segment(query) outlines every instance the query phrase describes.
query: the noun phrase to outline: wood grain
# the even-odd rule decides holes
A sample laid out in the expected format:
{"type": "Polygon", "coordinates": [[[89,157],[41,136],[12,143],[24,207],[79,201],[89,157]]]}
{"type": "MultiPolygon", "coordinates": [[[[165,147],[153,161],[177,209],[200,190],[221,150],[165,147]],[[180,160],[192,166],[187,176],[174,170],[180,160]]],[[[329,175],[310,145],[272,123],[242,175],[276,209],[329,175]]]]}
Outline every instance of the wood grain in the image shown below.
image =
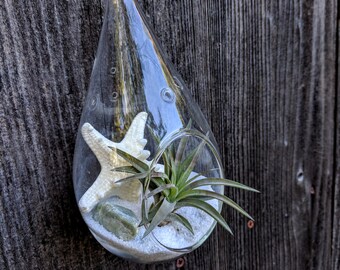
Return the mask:
{"type": "Polygon", "coordinates": [[[333,226],[332,243],[332,263],[331,265],[332,269],[340,269],[340,79],[340,59],[339,55],[340,49],[340,23],[339,14],[338,12],[336,39],[337,40],[336,47],[337,51],[336,64],[337,69],[336,72],[336,83],[337,91],[335,99],[336,101],[335,120],[335,124],[336,128],[335,131],[335,135],[336,145],[334,153],[335,158],[334,183],[334,189],[333,196],[334,200],[333,213],[333,221],[332,228],[333,226]]]}
{"type": "MultiPolygon", "coordinates": [[[[249,211],[256,219],[254,229],[247,228],[247,221],[234,211],[227,209],[222,212],[234,229],[235,237],[231,237],[218,227],[204,245],[186,257],[184,269],[340,269],[340,151],[339,22],[338,1],[282,0],[278,1],[230,0],[145,0],[139,1],[170,59],[181,73],[193,95],[205,114],[220,145],[227,176],[262,190],[260,195],[230,190],[225,191],[249,211]]],[[[144,266],[125,261],[105,251],[90,234],[78,211],[73,192],[71,172],[75,137],[94,59],[102,21],[103,9],[100,0],[90,1],[55,0],[15,1],[5,0],[0,2],[0,254],[0,269],[176,269],[176,262],[144,266]]]]}

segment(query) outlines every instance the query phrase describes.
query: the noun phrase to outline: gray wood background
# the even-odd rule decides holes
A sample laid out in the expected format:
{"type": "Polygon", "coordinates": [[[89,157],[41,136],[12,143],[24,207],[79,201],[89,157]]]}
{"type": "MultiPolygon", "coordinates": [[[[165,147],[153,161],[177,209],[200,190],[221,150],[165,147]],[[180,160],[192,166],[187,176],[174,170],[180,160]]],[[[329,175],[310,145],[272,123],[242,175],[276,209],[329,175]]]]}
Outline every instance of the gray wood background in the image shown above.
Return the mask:
{"type": "MultiPolygon", "coordinates": [[[[168,55],[184,78],[211,125],[222,152],[227,177],[250,185],[262,191],[260,195],[228,190],[228,194],[247,209],[256,219],[254,229],[248,229],[246,220],[234,211],[223,211],[235,231],[234,238],[218,227],[206,243],[194,252],[184,256],[186,269],[340,269],[340,170],[339,23],[339,12],[337,0],[329,0],[142,0],[141,5],[168,55]]],[[[71,173],[75,137],[99,37],[103,12],[101,1],[45,0],[20,1],[0,0],[0,264],[0,269],[176,269],[176,261],[155,265],[144,266],[125,261],[105,251],[91,236],[78,211],[73,192],[71,173]]]]}

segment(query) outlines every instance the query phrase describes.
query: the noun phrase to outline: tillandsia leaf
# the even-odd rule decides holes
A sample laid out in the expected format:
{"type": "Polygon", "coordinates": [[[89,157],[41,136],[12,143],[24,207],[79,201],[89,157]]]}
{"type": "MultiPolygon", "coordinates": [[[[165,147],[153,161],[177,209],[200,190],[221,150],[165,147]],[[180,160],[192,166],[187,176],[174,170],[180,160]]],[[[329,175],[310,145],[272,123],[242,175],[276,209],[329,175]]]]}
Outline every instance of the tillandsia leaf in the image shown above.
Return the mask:
{"type": "Polygon", "coordinates": [[[170,170],[171,178],[170,178],[172,183],[176,184],[177,186],[178,173],[179,173],[177,165],[176,167],[174,163],[176,162],[172,159],[170,161],[170,166],[171,166],[170,170]]]}
{"type": "Polygon", "coordinates": [[[157,143],[159,145],[161,141],[159,137],[157,136],[156,135],[153,128],[152,127],[148,125],[147,127],[149,131],[149,132],[153,138],[157,143]]]}
{"type": "MultiPolygon", "coordinates": [[[[181,138],[176,154],[175,159],[175,166],[179,166],[178,165],[182,159],[185,149],[187,144],[188,138],[189,137],[185,136],[181,138]]],[[[191,129],[192,122],[191,118],[186,128],[187,129],[191,129]]]]}
{"type": "Polygon", "coordinates": [[[170,199],[168,200],[172,202],[176,201],[176,198],[178,194],[178,190],[177,186],[175,186],[170,189],[170,193],[167,198],[170,199]]]}
{"type": "Polygon", "coordinates": [[[192,198],[188,198],[176,204],[176,209],[178,209],[184,207],[194,207],[200,209],[205,212],[213,218],[230,233],[233,235],[233,233],[231,229],[227,223],[218,211],[213,207],[209,204],[200,200],[192,198]]]}
{"type": "MultiPolygon", "coordinates": [[[[179,170],[179,166],[175,164],[175,158],[172,158],[171,161],[171,169],[172,179],[171,177],[172,182],[177,184],[178,180],[180,175],[178,174],[180,173],[179,170]]],[[[176,152],[173,154],[176,155],[176,152]]]]}
{"type": "Polygon", "coordinates": [[[159,187],[163,186],[167,184],[165,180],[163,178],[153,177],[151,178],[151,182],[152,182],[158,187],[159,187]]]}
{"type": "Polygon", "coordinates": [[[193,234],[194,234],[193,228],[192,227],[189,221],[183,216],[177,213],[170,213],[168,217],[170,220],[174,220],[180,223],[181,224],[186,228],[193,234]]]}
{"type": "Polygon", "coordinates": [[[147,201],[143,199],[142,202],[142,206],[141,208],[142,212],[141,210],[142,221],[140,225],[141,226],[149,223],[148,217],[147,202],[147,201]]]}
{"type": "MultiPolygon", "coordinates": [[[[151,191],[159,187],[152,181],[150,181],[149,188],[147,191],[151,191]]],[[[145,196],[146,193],[146,191],[145,193],[143,189],[143,193],[145,196]]]]}
{"type": "Polygon", "coordinates": [[[151,179],[150,172],[146,177],[144,182],[143,185],[143,190],[145,194],[148,189],[149,189],[151,181],[152,177],[151,179]]]}
{"type": "Polygon", "coordinates": [[[151,220],[152,222],[152,220],[156,214],[162,204],[162,200],[161,200],[155,204],[153,204],[150,208],[149,212],[148,213],[148,224],[151,220]]]}
{"type": "Polygon", "coordinates": [[[143,237],[144,238],[157,226],[164,220],[165,220],[170,213],[174,210],[176,203],[171,203],[164,199],[160,207],[155,215],[152,220],[150,224],[144,234],[143,237]]]}
{"type": "MultiPolygon", "coordinates": [[[[160,178],[156,178],[152,177],[151,180],[151,182],[155,184],[157,187],[161,187],[165,185],[167,185],[167,183],[163,180],[165,179],[160,178]]],[[[170,193],[170,191],[168,190],[164,190],[163,192],[166,197],[168,197],[170,193]]]]}
{"type": "Polygon", "coordinates": [[[192,177],[191,178],[190,177],[188,181],[194,180],[198,177],[200,176],[204,176],[206,174],[216,171],[221,170],[218,168],[211,168],[213,169],[206,170],[199,173],[198,173],[192,177]]]}
{"type": "Polygon", "coordinates": [[[248,218],[252,220],[254,220],[249,214],[236,203],[232,200],[225,196],[215,192],[204,190],[190,190],[186,192],[184,192],[178,196],[177,200],[179,201],[186,198],[193,197],[202,196],[211,197],[212,199],[216,199],[221,201],[232,207],[248,218]]]}
{"type": "Polygon", "coordinates": [[[216,171],[220,169],[218,168],[212,168],[214,169],[207,170],[196,174],[183,183],[182,182],[180,186],[179,184],[179,192],[180,192],[188,185],[192,182],[194,182],[197,178],[202,177],[206,177],[203,175],[214,171],[216,171]]]}
{"type": "Polygon", "coordinates": [[[148,193],[145,197],[145,199],[147,199],[156,195],[157,194],[162,192],[168,189],[175,188],[177,187],[173,184],[166,184],[168,185],[161,186],[155,189],[148,193]]]}
{"type": "Polygon", "coordinates": [[[169,158],[166,153],[165,151],[162,156],[163,161],[164,165],[164,172],[167,176],[168,174],[169,179],[171,176],[171,166],[169,158]]]}
{"type": "Polygon", "coordinates": [[[145,163],[136,158],[129,154],[125,152],[124,151],[117,148],[116,150],[118,154],[128,162],[135,168],[139,171],[142,172],[148,171],[149,170],[149,166],[145,163]]]}
{"type": "Polygon", "coordinates": [[[260,192],[257,190],[252,188],[245,185],[231,180],[220,178],[204,178],[191,183],[187,185],[184,189],[185,190],[190,190],[194,189],[198,187],[204,186],[215,185],[222,185],[230,187],[233,187],[246,190],[249,191],[256,192],[260,192]]]}
{"type": "Polygon", "coordinates": [[[176,168],[178,172],[178,176],[181,176],[186,169],[190,164],[196,152],[197,148],[196,148],[190,152],[183,161],[179,164],[178,165],[176,168]]]}
{"type": "Polygon", "coordinates": [[[164,173],[158,172],[153,172],[152,174],[151,172],[151,177],[156,178],[160,178],[164,179],[169,180],[168,175],[164,173]]]}
{"type": "Polygon", "coordinates": [[[115,182],[116,184],[124,182],[133,180],[137,179],[141,181],[143,185],[145,181],[145,179],[148,175],[148,172],[144,172],[142,173],[138,173],[133,175],[119,180],[115,182]]]}
{"type": "Polygon", "coordinates": [[[168,148],[166,152],[167,152],[167,154],[169,157],[171,164],[175,164],[175,155],[174,146],[172,143],[168,148]]]}
{"type": "Polygon", "coordinates": [[[195,150],[194,149],[194,153],[190,158],[191,160],[188,166],[183,173],[180,178],[178,182],[180,186],[184,181],[185,183],[192,172],[202,151],[204,146],[207,143],[204,141],[203,140],[195,150]]]}
{"type": "MultiPolygon", "coordinates": [[[[162,156],[162,157],[164,164],[164,170],[165,174],[167,174],[170,178],[171,169],[169,157],[167,156],[165,152],[164,152],[162,156]]],[[[149,132],[158,145],[160,145],[161,141],[159,137],[155,134],[153,129],[149,126],[148,125],[149,132]]]]}
{"type": "Polygon", "coordinates": [[[118,167],[111,170],[112,171],[121,172],[134,174],[139,173],[141,172],[134,167],[132,166],[121,166],[123,167],[118,167]]]}
{"type": "MultiPolygon", "coordinates": [[[[236,203],[224,195],[212,191],[197,189],[200,187],[218,185],[233,187],[255,192],[259,192],[258,191],[245,185],[226,179],[210,177],[206,177],[205,174],[215,170],[219,170],[219,168],[211,169],[205,172],[197,173],[193,171],[206,143],[208,134],[202,137],[202,142],[200,142],[196,148],[189,152],[187,149],[189,137],[186,133],[191,127],[191,120],[187,127],[181,131],[185,135],[181,138],[178,148],[174,152],[174,145],[169,145],[162,154],[162,158],[164,165],[164,173],[157,169],[156,165],[151,168],[148,164],[129,154],[120,149],[113,148],[121,157],[131,164],[131,166],[124,166],[111,170],[118,172],[133,174],[115,183],[118,183],[138,178],[143,185],[144,196],[142,200],[142,220],[140,225],[146,225],[146,230],[143,237],[145,237],[157,226],[162,222],[166,220],[175,220],[180,223],[185,227],[193,234],[194,232],[190,222],[184,217],[174,211],[182,207],[188,206],[200,209],[212,217],[227,230],[232,234],[231,229],[218,211],[212,206],[204,201],[215,199],[222,201],[237,210],[250,219],[253,218],[236,203]],[[150,197],[153,197],[153,202],[150,207],[150,197]]],[[[151,131],[149,132],[160,145],[160,139],[151,131]]]]}
{"type": "Polygon", "coordinates": [[[197,199],[203,201],[209,201],[213,199],[213,198],[206,196],[195,196],[194,199],[197,199]]]}
{"type": "MultiPolygon", "coordinates": [[[[205,139],[194,149],[192,151],[185,159],[181,164],[179,167],[180,169],[181,175],[185,173],[186,171],[190,171],[189,167],[193,167],[191,168],[191,172],[192,170],[195,166],[200,153],[202,151],[203,147],[209,139],[207,136],[208,136],[209,132],[203,138],[205,139]]],[[[191,175],[189,174],[186,178],[185,181],[191,175]]]]}

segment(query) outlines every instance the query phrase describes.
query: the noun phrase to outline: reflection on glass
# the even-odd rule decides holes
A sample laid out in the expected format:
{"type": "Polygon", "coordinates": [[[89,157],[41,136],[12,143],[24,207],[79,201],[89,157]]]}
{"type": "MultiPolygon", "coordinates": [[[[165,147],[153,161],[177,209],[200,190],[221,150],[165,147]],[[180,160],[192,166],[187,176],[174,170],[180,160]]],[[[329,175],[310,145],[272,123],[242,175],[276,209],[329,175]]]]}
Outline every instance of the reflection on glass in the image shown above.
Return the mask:
{"type": "MultiPolygon", "coordinates": [[[[116,168],[133,167],[124,154],[131,155],[155,173],[163,173],[166,169],[166,161],[164,157],[153,162],[157,154],[168,149],[179,149],[182,137],[186,137],[186,147],[181,156],[180,162],[184,163],[191,152],[204,142],[189,178],[203,172],[201,177],[223,177],[222,169],[215,141],[205,118],[190,96],[188,90],[173,66],[166,61],[163,53],[146,23],[138,4],[132,0],[107,0],[106,12],[96,58],[91,76],[91,80],[83,111],[75,150],[73,175],[76,198],[83,217],[96,239],[107,249],[117,255],[139,262],[151,262],[162,261],[174,258],[199,246],[210,234],[216,222],[202,211],[195,211],[190,208],[182,208],[181,213],[191,220],[195,236],[180,224],[170,220],[163,221],[149,234],[143,238],[149,224],[143,224],[143,209],[147,211],[166,191],[146,199],[152,184],[146,189],[144,183],[150,176],[143,175],[126,181],[119,180],[140,174],[139,170],[129,172],[116,168]]],[[[220,213],[221,205],[215,200],[210,200],[210,204],[220,213]]],[[[213,186],[215,191],[223,194],[223,186],[213,186]]],[[[206,189],[213,189],[208,185],[206,189]]]]}

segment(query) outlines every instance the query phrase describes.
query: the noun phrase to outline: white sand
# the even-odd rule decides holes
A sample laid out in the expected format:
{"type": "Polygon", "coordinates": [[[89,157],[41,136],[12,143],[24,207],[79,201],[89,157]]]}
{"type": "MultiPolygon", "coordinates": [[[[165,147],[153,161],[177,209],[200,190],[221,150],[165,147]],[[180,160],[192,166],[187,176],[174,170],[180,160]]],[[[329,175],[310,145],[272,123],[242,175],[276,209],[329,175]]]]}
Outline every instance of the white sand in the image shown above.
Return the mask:
{"type": "MultiPolygon", "coordinates": [[[[144,227],[140,227],[137,235],[134,240],[126,241],[119,239],[115,235],[108,231],[96,221],[92,217],[92,212],[83,216],[86,223],[95,237],[106,249],[115,254],[125,258],[140,262],[154,262],[168,260],[179,256],[185,253],[185,251],[172,251],[164,247],[157,242],[154,237],[164,245],[173,249],[184,249],[189,248],[194,245],[205,236],[210,231],[214,221],[209,215],[198,209],[191,207],[185,207],[178,210],[178,213],[186,217],[191,224],[195,233],[193,236],[182,224],[176,222],[172,222],[167,225],[160,227],[156,227],[150,235],[142,239],[145,229],[144,227]]],[[[114,203],[124,206],[133,210],[136,214],[140,216],[139,211],[136,207],[123,201],[118,199],[114,199],[114,203]]],[[[218,209],[218,201],[216,200],[207,201],[216,209],[218,209]]]]}

